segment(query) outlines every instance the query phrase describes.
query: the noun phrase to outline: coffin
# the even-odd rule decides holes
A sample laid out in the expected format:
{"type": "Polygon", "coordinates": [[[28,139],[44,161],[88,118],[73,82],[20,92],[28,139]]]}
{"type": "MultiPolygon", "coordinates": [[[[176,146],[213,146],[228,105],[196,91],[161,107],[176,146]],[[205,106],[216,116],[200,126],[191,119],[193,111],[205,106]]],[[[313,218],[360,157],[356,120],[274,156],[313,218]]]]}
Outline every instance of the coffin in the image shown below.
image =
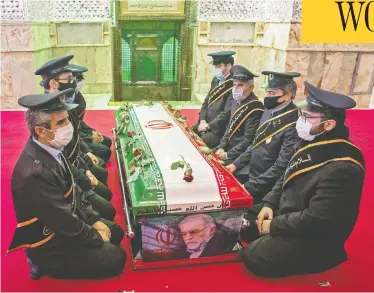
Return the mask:
{"type": "Polygon", "coordinates": [[[140,266],[147,264],[182,264],[215,261],[221,259],[231,259],[227,255],[236,255],[239,248],[238,237],[244,213],[253,203],[253,199],[232,175],[227,172],[219,160],[189,128],[179,111],[166,104],[152,104],[131,106],[127,103],[116,112],[117,128],[114,132],[117,158],[124,195],[124,208],[131,236],[135,230],[135,237],[132,241],[134,256],[134,262],[140,266]]]}

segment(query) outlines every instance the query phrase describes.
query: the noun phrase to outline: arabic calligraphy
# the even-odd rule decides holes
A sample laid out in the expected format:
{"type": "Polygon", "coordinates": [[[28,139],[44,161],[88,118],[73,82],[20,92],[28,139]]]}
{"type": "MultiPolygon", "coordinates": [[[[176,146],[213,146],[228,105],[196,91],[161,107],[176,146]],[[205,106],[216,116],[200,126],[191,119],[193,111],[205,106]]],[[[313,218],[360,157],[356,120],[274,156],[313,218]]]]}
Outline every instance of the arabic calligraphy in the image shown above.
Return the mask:
{"type": "Polygon", "coordinates": [[[304,159],[303,160],[302,156],[298,157],[298,158],[291,161],[287,169],[286,170],[285,174],[287,174],[292,170],[296,168],[299,168],[299,165],[312,161],[312,158],[310,154],[308,153],[306,157],[308,158],[304,159]]]}
{"type": "Polygon", "coordinates": [[[130,11],[133,10],[154,10],[158,11],[165,10],[177,10],[177,5],[176,1],[154,1],[134,0],[129,0],[129,4],[128,8],[130,11]]]}
{"type": "Polygon", "coordinates": [[[249,106],[250,105],[247,105],[241,109],[237,114],[232,117],[228,130],[229,133],[231,133],[234,127],[234,126],[236,123],[241,117],[244,112],[248,110],[249,106]]]}

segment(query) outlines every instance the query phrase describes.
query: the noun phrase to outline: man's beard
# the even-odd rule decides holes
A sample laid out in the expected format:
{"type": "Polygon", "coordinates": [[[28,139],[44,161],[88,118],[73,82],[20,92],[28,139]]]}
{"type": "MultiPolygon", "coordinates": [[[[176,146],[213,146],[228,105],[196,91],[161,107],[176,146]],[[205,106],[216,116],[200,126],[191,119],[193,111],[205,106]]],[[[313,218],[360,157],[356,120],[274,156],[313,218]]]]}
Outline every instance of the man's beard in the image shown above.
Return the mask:
{"type": "Polygon", "coordinates": [[[188,242],[190,243],[186,244],[187,248],[187,251],[192,252],[196,252],[201,250],[204,249],[209,241],[213,236],[214,235],[207,235],[203,238],[203,242],[188,242]]]}

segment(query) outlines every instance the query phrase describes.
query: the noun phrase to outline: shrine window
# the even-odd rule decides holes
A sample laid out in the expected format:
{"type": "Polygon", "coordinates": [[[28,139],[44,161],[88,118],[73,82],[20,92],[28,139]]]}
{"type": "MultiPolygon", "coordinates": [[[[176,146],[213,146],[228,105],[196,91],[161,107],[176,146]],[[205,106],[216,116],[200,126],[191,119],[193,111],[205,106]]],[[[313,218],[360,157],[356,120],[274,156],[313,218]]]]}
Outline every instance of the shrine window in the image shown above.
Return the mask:
{"type": "Polygon", "coordinates": [[[162,77],[161,81],[164,82],[175,82],[177,81],[178,69],[180,49],[180,45],[178,39],[172,37],[167,40],[163,46],[162,51],[162,77]]]}
{"type": "Polygon", "coordinates": [[[122,82],[131,82],[131,51],[130,46],[126,39],[123,38],[122,41],[122,82]]]}

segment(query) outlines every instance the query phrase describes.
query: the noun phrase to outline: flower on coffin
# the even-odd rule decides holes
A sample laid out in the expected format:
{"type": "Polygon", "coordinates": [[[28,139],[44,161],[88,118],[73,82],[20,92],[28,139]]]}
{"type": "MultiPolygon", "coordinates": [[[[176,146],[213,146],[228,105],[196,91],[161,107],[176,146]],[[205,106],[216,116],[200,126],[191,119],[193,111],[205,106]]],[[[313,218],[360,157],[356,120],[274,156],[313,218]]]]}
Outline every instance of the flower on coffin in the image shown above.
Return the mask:
{"type": "MultiPolygon", "coordinates": [[[[186,171],[184,174],[183,180],[185,180],[187,182],[192,182],[194,178],[192,175],[193,174],[190,174],[186,171]]],[[[192,173],[192,170],[191,171],[192,173]]]]}
{"type": "Polygon", "coordinates": [[[130,123],[130,119],[129,115],[126,114],[126,112],[122,112],[120,115],[121,123],[118,127],[117,130],[119,134],[123,134],[127,129],[127,128],[130,123]]]}
{"type": "Polygon", "coordinates": [[[183,156],[181,156],[182,160],[175,162],[171,164],[171,170],[175,170],[180,169],[178,168],[184,169],[184,175],[183,180],[185,180],[187,182],[192,182],[194,178],[192,175],[193,170],[190,164],[186,162],[183,156]]]}
{"type": "Polygon", "coordinates": [[[124,102],[120,108],[121,112],[125,112],[128,111],[133,107],[132,104],[131,104],[127,102],[125,102],[125,104],[124,102]]]}
{"type": "Polygon", "coordinates": [[[141,106],[151,106],[149,107],[153,106],[154,106],[154,105],[153,101],[147,100],[142,100],[141,102],[141,106]]]}
{"type": "Polygon", "coordinates": [[[221,164],[221,165],[225,165],[225,162],[217,158],[215,155],[210,154],[206,157],[212,161],[215,161],[221,164]]]}
{"type": "Polygon", "coordinates": [[[135,134],[136,136],[136,132],[132,131],[128,131],[127,133],[127,137],[128,137],[132,138],[135,134]]]}
{"type": "Polygon", "coordinates": [[[126,114],[122,116],[121,121],[122,122],[131,120],[130,119],[130,117],[126,114]]]}
{"type": "Polygon", "coordinates": [[[206,155],[210,155],[212,152],[213,151],[209,148],[205,146],[201,146],[199,147],[200,151],[201,151],[206,155]]]}
{"type": "Polygon", "coordinates": [[[139,148],[138,148],[134,150],[133,155],[136,157],[141,156],[143,153],[144,152],[143,149],[139,148]]]}
{"type": "Polygon", "coordinates": [[[141,148],[136,148],[133,152],[133,156],[134,156],[130,162],[129,162],[128,166],[130,170],[130,174],[131,173],[135,170],[136,167],[140,167],[142,166],[141,162],[142,156],[143,158],[144,150],[141,148]]]}

